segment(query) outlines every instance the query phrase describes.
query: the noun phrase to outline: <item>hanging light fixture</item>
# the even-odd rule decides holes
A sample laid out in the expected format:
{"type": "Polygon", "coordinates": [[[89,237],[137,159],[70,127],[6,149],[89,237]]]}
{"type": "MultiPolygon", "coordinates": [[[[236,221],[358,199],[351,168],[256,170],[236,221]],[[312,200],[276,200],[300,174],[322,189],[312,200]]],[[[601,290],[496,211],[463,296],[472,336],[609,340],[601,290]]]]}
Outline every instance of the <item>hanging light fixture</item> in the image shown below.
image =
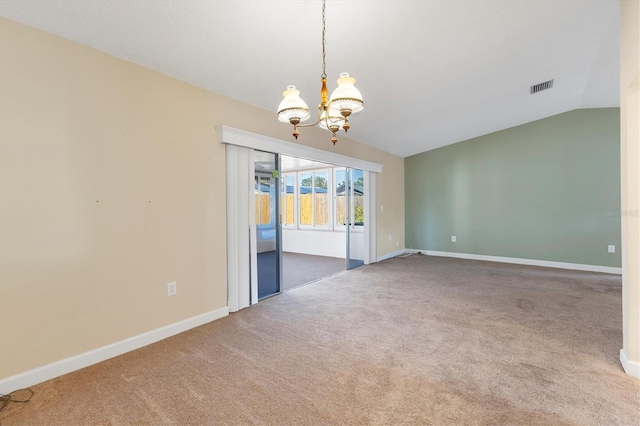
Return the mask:
{"type": "Polygon", "coordinates": [[[352,114],[359,112],[364,108],[362,95],[355,86],[355,79],[347,73],[342,73],[337,81],[338,85],[329,98],[326,83],[326,58],[325,23],[325,6],[326,0],[322,0],[322,52],[321,101],[318,107],[318,119],[312,124],[299,124],[309,119],[311,115],[308,106],[300,97],[300,91],[291,85],[283,93],[284,98],[281,102],[278,109],[278,117],[279,121],[292,124],[294,128],[293,135],[297,140],[299,134],[298,127],[311,127],[317,125],[324,129],[329,130],[332,134],[331,142],[335,145],[337,141],[336,133],[342,127],[346,133],[350,127],[349,118],[352,114]]]}

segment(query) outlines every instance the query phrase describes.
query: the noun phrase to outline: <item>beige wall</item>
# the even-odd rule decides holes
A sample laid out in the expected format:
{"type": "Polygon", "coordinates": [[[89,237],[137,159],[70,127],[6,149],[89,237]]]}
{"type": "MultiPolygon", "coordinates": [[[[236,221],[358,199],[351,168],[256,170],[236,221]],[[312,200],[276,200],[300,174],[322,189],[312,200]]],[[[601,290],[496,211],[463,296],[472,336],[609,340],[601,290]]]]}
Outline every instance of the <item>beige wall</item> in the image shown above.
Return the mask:
{"type": "MultiPolygon", "coordinates": [[[[2,19],[0,30],[0,379],[226,306],[225,207],[225,172],[224,147],[216,143],[215,125],[221,124],[290,141],[290,127],[277,122],[274,111],[265,111],[179,81],[78,44],[2,19]],[[166,282],[178,281],[178,296],[166,297],[166,282]]],[[[395,240],[404,245],[403,159],[343,138],[334,149],[326,132],[305,128],[300,143],[383,164],[385,169],[378,179],[378,255],[396,251],[395,240]]],[[[274,106],[281,92],[274,88],[274,106]]]]}
{"type": "Polygon", "coordinates": [[[624,351],[628,360],[634,363],[640,363],[640,218],[640,139],[640,2],[622,0],[621,5],[621,157],[622,231],[623,299],[624,351]]]}

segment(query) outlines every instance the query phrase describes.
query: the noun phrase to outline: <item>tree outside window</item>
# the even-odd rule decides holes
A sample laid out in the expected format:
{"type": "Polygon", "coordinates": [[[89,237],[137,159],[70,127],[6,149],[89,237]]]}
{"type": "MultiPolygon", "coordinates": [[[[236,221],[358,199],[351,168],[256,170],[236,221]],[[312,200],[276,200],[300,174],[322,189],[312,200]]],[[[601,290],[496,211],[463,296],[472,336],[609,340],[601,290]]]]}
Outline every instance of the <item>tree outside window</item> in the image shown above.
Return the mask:
{"type": "Polygon", "coordinates": [[[343,226],[347,223],[346,204],[346,196],[348,193],[351,197],[351,210],[352,226],[364,226],[364,175],[363,170],[353,169],[348,172],[344,169],[337,169],[335,172],[335,195],[335,222],[336,226],[343,226]],[[348,189],[346,184],[347,172],[349,175],[351,185],[348,189]]]}

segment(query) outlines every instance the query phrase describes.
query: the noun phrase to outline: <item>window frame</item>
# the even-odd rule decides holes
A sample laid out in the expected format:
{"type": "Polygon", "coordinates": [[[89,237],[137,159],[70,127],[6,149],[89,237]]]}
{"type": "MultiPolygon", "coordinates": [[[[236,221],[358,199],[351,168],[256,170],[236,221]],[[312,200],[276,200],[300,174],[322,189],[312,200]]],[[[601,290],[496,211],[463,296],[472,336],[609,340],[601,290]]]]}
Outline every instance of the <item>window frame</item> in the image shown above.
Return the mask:
{"type": "Polygon", "coordinates": [[[295,172],[296,176],[295,197],[297,201],[296,214],[297,229],[304,230],[332,230],[332,226],[333,224],[329,213],[332,211],[332,198],[329,190],[331,183],[331,168],[321,168],[323,169],[299,170],[295,172]],[[316,174],[325,174],[327,182],[327,216],[329,216],[328,224],[320,225],[316,224],[316,174]],[[311,217],[311,224],[302,224],[300,221],[302,204],[300,199],[301,175],[310,175],[311,177],[311,217]]]}
{"type": "MultiPolygon", "coordinates": [[[[338,172],[345,172],[345,191],[347,190],[346,185],[347,177],[351,183],[349,195],[353,201],[355,201],[355,185],[353,185],[354,168],[339,167],[337,168],[333,168],[334,172],[334,179],[335,183],[332,188],[334,195],[334,206],[333,213],[334,229],[335,231],[346,232],[346,228],[347,224],[338,224],[338,215],[337,208],[338,204],[337,200],[338,196],[337,187],[338,180],[337,175],[338,172]]],[[[349,224],[351,232],[364,232],[364,221],[360,224],[356,225],[353,219],[355,218],[355,202],[352,202],[350,206],[349,218],[352,218],[351,223],[349,224]]],[[[364,169],[363,171],[363,190],[364,188],[364,169]]],[[[364,191],[362,196],[364,198],[364,191]]]]}
{"type": "Polygon", "coordinates": [[[341,172],[345,174],[345,184],[347,177],[347,172],[351,182],[350,195],[353,201],[350,206],[350,216],[352,219],[350,226],[350,232],[364,232],[365,224],[364,220],[361,225],[354,222],[356,205],[355,198],[354,172],[358,170],[362,170],[363,176],[363,200],[365,195],[364,194],[365,176],[366,170],[344,167],[326,167],[328,168],[292,170],[281,174],[282,184],[282,194],[286,193],[286,189],[287,185],[286,180],[288,176],[293,178],[293,211],[294,222],[291,224],[285,224],[282,218],[286,218],[286,203],[281,201],[281,223],[283,229],[294,230],[307,230],[330,231],[346,232],[346,224],[338,224],[337,206],[338,190],[337,186],[338,180],[337,174],[341,172]],[[327,207],[329,210],[328,224],[324,225],[320,225],[316,224],[316,201],[315,197],[316,193],[316,175],[323,174],[327,181],[327,207]],[[302,175],[311,175],[311,189],[312,201],[311,224],[304,224],[300,223],[301,212],[300,185],[302,175]]]}

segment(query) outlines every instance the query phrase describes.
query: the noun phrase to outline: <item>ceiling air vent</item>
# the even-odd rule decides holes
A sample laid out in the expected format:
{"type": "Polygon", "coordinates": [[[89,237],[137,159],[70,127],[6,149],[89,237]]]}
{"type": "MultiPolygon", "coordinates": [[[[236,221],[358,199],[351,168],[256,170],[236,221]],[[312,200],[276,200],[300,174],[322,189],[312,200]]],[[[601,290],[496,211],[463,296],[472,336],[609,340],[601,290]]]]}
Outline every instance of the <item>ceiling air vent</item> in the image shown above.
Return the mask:
{"type": "Polygon", "coordinates": [[[548,81],[534,85],[530,87],[530,93],[533,94],[545,90],[550,89],[553,87],[553,83],[554,79],[548,81]]]}

